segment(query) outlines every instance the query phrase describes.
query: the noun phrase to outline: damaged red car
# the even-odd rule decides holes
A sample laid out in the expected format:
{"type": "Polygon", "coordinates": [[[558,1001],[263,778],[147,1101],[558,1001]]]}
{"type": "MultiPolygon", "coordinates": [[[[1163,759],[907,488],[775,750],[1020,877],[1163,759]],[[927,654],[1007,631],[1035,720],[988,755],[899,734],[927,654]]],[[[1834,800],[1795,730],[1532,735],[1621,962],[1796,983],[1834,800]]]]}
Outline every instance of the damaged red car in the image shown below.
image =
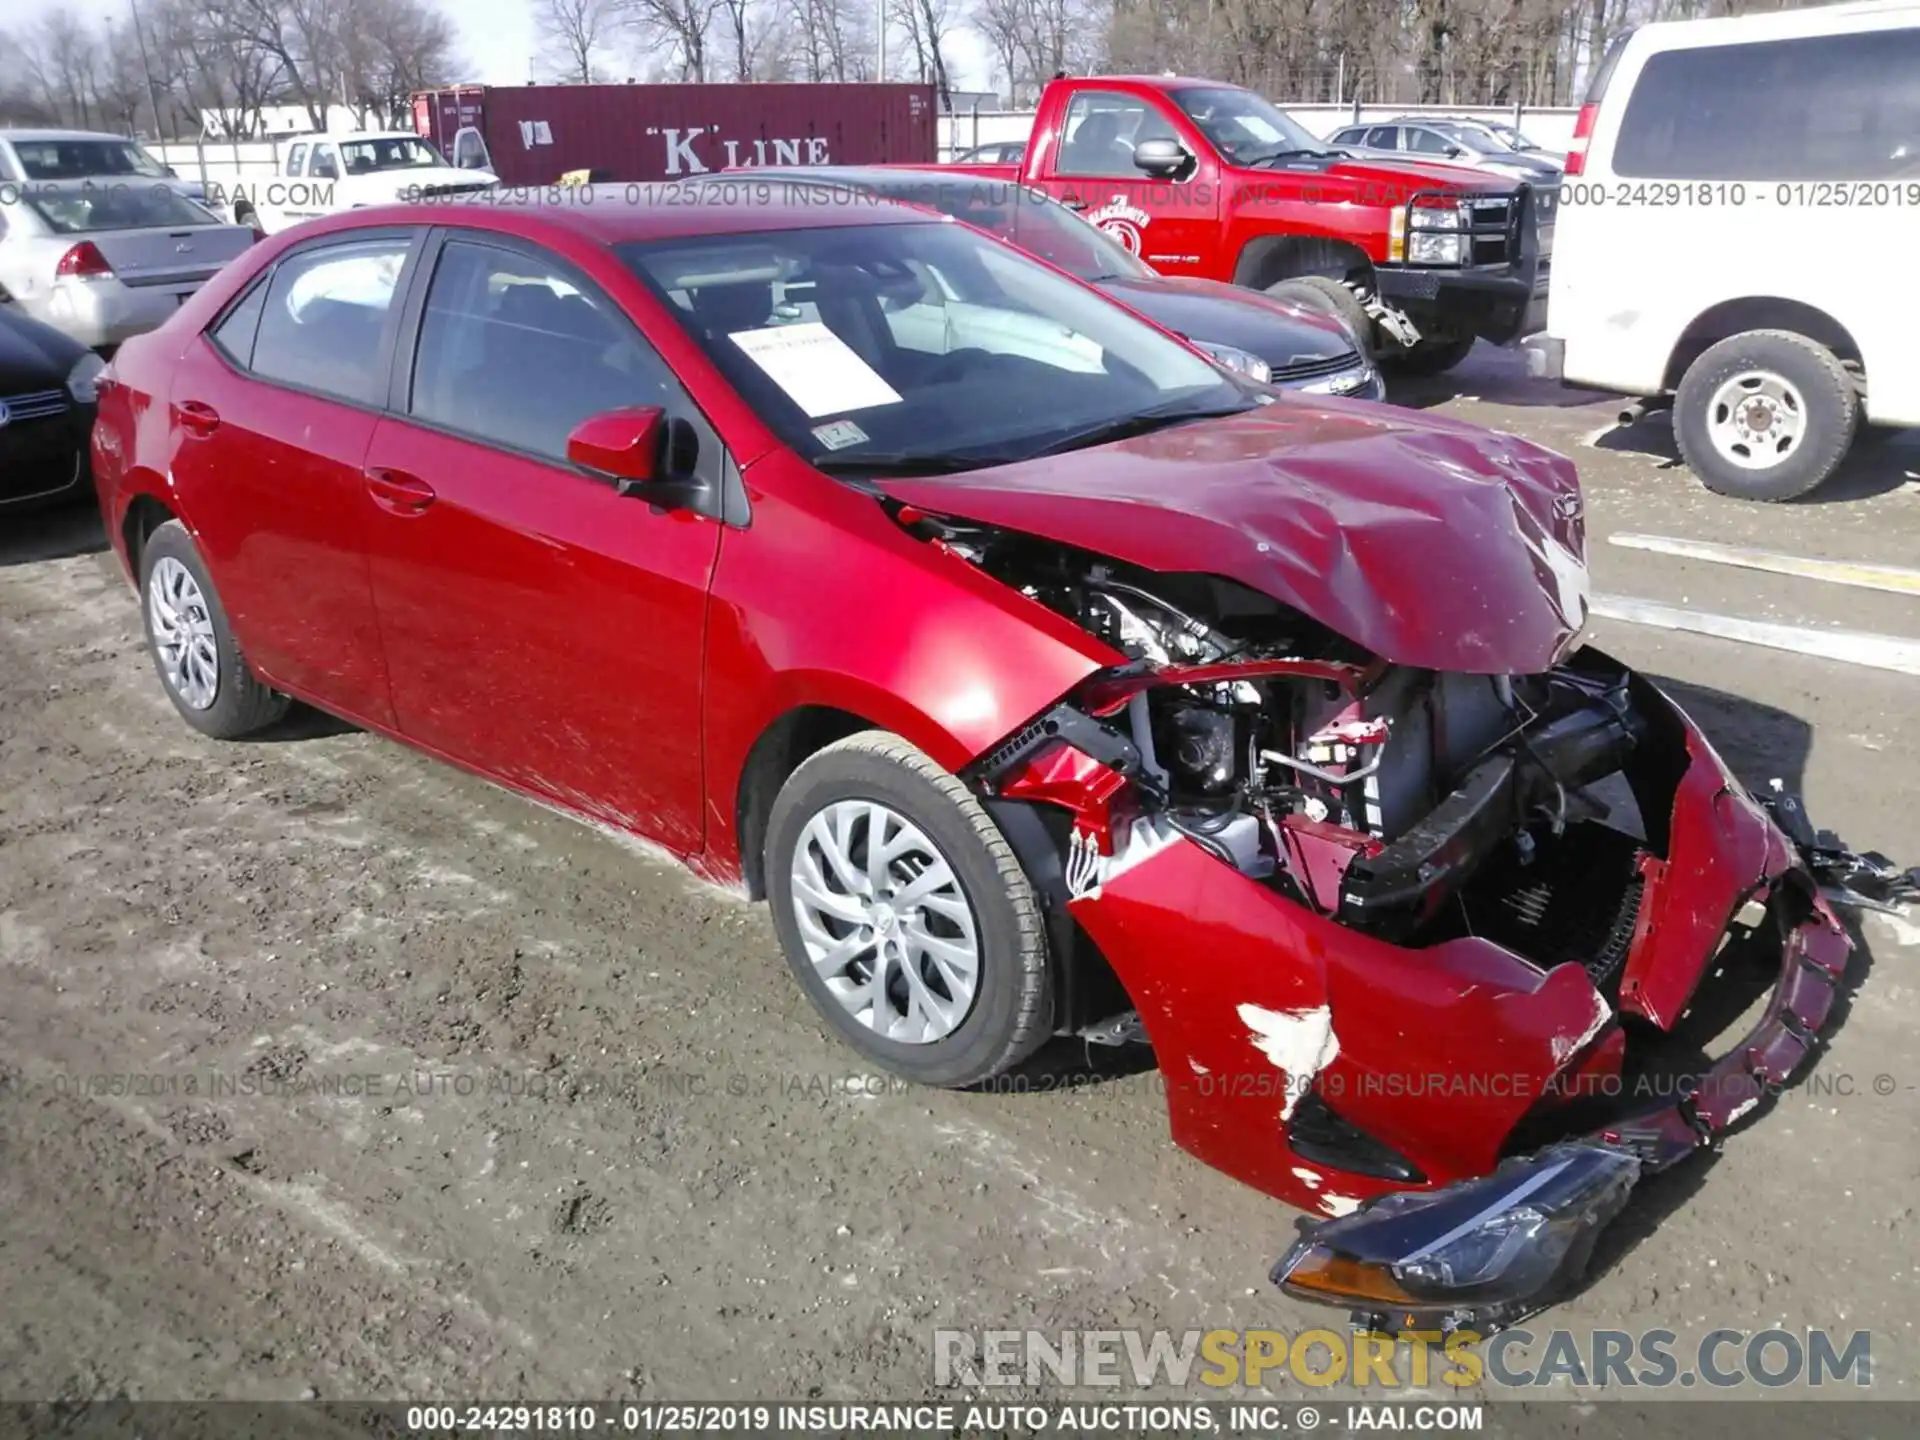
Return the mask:
{"type": "Polygon", "coordinates": [[[705,874],[769,899],[787,963],[828,1024],[872,1062],[929,1085],[974,1085],[1022,1063],[1053,1035],[1150,1044],[1166,1079],[1175,1141],[1218,1168],[1320,1217],[1275,1270],[1287,1290],[1377,1316],[1498,1324],[1564,1288],[1639,1180],[1706,1146],[1802,1062],[1832,1004],[1850,948],[1808,869],[1811,859],[1656,687],[1579,641],[1587,606],[1581,495],[1569,461],[1521,440],[1394,407],[1264,393],[1063,273],[952,221],[888,204],[828,208],[735,182],[636,203],[616,190],[560,210],[452,205],[355,212],[287,232],[247,253],[156,332],[126,344],[103,382],[94,461],[110,536],[138,589],[158,677],[185,721],[213,737],[258,731],[299,700],[666,847],[705,874]],[[1637,1086],[1696,999],[1736,969],[1768,991],[1755,1029],[1678,1096],[1637,1086]]]}

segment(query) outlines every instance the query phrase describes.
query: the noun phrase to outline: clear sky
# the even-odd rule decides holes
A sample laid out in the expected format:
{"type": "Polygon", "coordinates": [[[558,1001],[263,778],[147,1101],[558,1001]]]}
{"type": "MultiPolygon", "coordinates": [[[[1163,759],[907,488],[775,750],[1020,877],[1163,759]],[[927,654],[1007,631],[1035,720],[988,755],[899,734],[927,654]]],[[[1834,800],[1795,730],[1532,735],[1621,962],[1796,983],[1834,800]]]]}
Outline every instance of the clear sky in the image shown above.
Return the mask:
{"type": "MultiPolygon", "coordinates": [[[[538,44],[530,0],[436,0],[453,17],[460,34],[460,51],[470,72],[457,77],[462,80],[504,84],[523,83],[530,78],[530,59],[538,44]]],[[[88,16],[111,18],[116,28],[127,24],[131,14],[127,0],[7,0],[8,28],[60,7],[88,16]]],[[[987,67],[984,50],[971,33],[955,36],[948,57],[954,68],[954,83],[962,88],[984,84],[987,67]]]]}

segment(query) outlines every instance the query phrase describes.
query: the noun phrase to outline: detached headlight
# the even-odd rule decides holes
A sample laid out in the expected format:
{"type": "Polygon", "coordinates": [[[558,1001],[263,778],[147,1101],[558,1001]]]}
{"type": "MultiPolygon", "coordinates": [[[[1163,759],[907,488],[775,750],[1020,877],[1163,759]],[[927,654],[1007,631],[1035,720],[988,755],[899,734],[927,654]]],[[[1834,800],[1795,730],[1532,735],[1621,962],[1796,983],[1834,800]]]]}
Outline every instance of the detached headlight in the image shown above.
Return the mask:
{"type": "Polygon", "coordinates": [[[66,388],[75,402],[84,405],[95,405],[98,400],[98,382],[107,365],[98,354],[89,351],[76,362],[66,379],[66,388]]]}
{"type": "Polygon", "coordinates": [[[1429,1192],[1400,1192],[1381,1197],[1350,1216],[1319,1225],[1303,1236],[1273,1270],[1272,1281],[1299,1298],[1346,1306],[1385,1329],[1401,1328],[1405,1322],[1446,1318],[1460,1328],[1495,1329],[1541,1304],[1580,1276],[1599,1234],[1624,1206],[1641,1167],[1633,1155],[1593,1144],[1567,1143],[1505,1163],[1491,1176],[1429,1192]]]}
{"type": "Polygon", "coordinates": [[[1457,233],[1449,234],[1415,232],[1408,239],[1408,262],[1414,264],[1439,265],[1459,265],[1464,263],[1465,248],[1470,238],[1457,233]]]}
{"type": "Polygon", "coordinates": [[[1269,364],[1258,357],[1238,348],[1189,338],[1189,343],[1219,364],[1258,383],[1270,382],[1272,373],[1269,364]]]}

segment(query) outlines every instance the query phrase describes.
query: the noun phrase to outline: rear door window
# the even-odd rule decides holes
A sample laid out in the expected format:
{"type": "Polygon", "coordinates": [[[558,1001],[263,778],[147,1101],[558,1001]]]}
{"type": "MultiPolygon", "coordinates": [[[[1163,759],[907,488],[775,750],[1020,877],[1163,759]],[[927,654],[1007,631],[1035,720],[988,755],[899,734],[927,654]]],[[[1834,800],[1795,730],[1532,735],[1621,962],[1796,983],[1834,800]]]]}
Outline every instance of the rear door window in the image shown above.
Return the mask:
{"type": "Polygon", "coordinates": [[[335,244],[289,255],[279,263],[269,284],[253,350],[251,368],[256,375],[361,404],[375,404],[384,394],[385,331],[397,284],[412,242],[404,237],[390,236],[335,244]]]}
{"type": "Polygon", "coordinates": [[[1665,51],[1649,58],[1632,89],[1614,146],[1613,170],[1622,177],[1681,180],[1894,180],[1920,177],[1920,28],[1665,51]]]}
{"type": "Polygon", "coordinates": [[[1366,131],[1365,145],[1370,148],[1383,149],[1397,149],[1399,132],[1398,127],[1390,126],[1378,126],[1366,131]]]}

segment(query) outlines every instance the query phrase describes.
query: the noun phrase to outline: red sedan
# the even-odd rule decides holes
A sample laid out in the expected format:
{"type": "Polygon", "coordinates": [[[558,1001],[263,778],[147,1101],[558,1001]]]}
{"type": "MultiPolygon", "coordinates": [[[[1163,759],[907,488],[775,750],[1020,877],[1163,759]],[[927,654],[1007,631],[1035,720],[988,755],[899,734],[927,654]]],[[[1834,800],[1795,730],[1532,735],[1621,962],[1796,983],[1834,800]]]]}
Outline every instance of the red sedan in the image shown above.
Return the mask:
{"type": "Polygon", "coordinates": [[[1009,1070],[1055,1034],[1154,1046],[1179,1144],[1244,1181],[1332,1219],[1300,1241],[1275,1273],[1290,1289],[1371,1315],[1499,1322],[1565,1285],[1637,1180],[1702,1148],[1794,1070],[1827,1014],[1850,947],[1810,877],[1807,858],[1656,688],[1577,641],[1587,611],[1581,497],[1569,462],[1518,439],[1392,407],[1262,394],[1066,275],[951,220],[866,197],[838,204],[738,180],[633,198],[609,189],[557,210],[453,205],[354,212],[284,233],[240,259],[156,332],[126,345],[103,384],[94,458],[108,531],[141,595],[157,673],[184,720],[215,738],[262,730],[297,699],[664,846],[707,875],[770,899],[788,964],[830,1025],[873,1062],[928,1084],[970,1085],[1009,1070]],[[1636,1086],[1691,1041],[1682,1018],[1714,968],[1768,998],[1758,1028],[1677,1091],[1636,1086]]]}

